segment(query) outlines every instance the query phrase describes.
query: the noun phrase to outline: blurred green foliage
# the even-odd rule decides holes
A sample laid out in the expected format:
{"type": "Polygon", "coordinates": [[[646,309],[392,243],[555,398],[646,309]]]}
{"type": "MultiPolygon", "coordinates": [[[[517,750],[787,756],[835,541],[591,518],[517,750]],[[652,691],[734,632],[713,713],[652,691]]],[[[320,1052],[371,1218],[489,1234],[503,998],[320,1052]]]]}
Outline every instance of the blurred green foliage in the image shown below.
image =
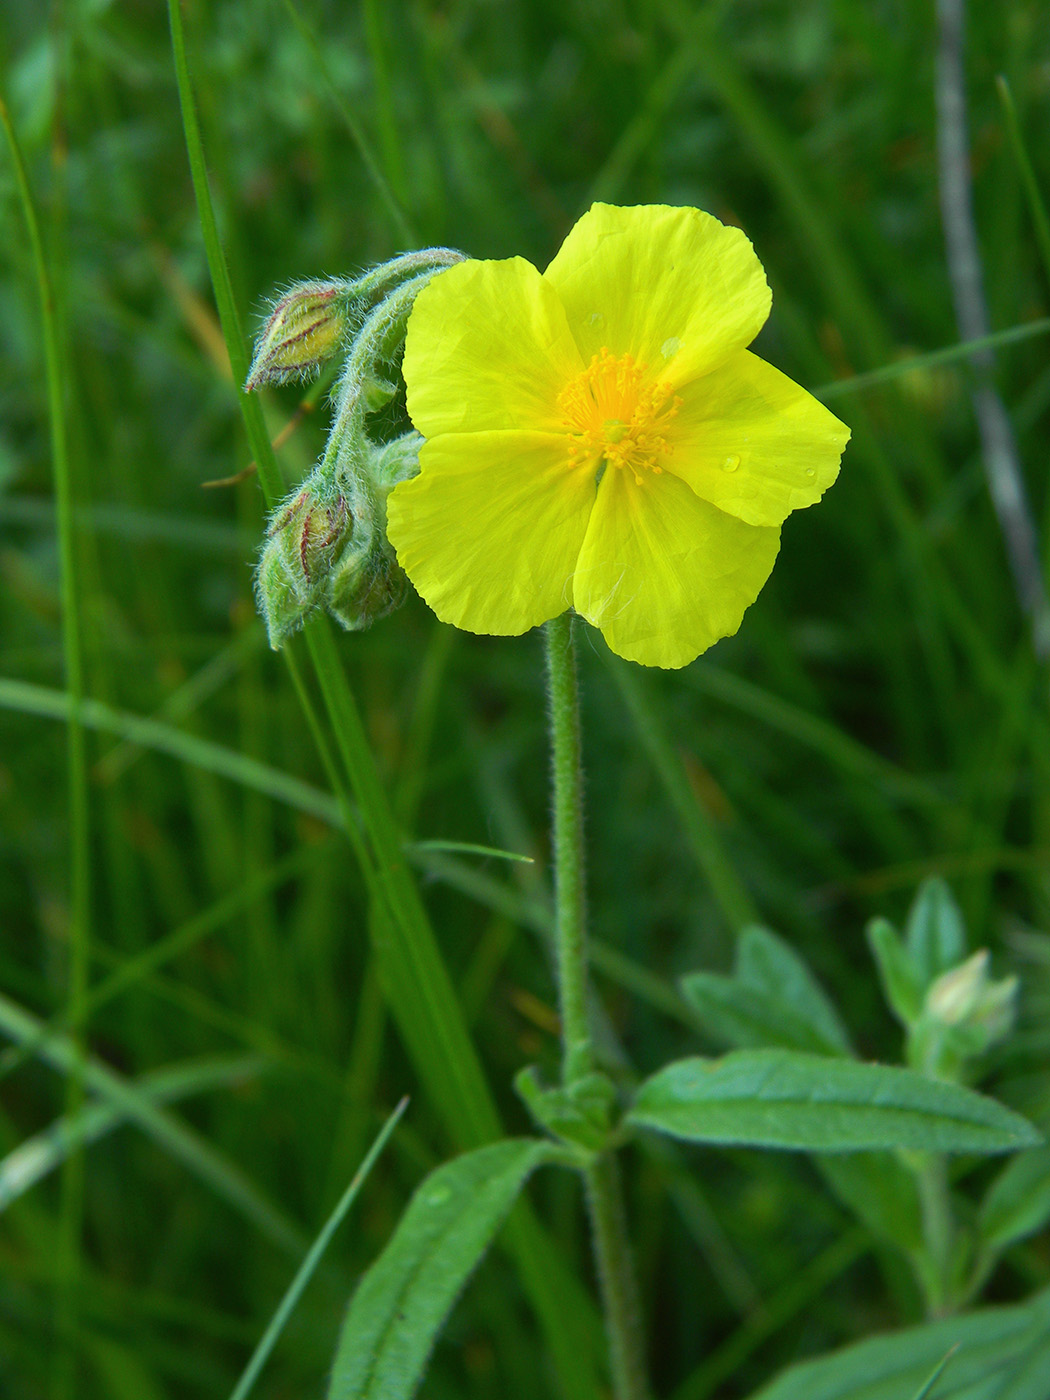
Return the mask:
{"type": "MultiPolygon", "coordinates": [[[[38,202],[65,345],[85,693],[115,711],[162,720],[192,741],[178,759],[104,729],[89,733],[94,985],[128,971],[86,1026],[88,1052],[127,1080],[201,1062],[199,1093],[164,1109],[213,1165],[136,1121],[87,1146],[73,1340],[78,1397],[193,1400],[228,1394],[294,1269],[397,1099],[414,1093],[410,1110],[257,1385],[260,1397],[319,1393],[351,1283],[383,1244],[414,1184],[451,1146],[386,1018],[366,935],[368,912],[359,872],[318,812],[221,770],[210,744],[325,788],[325,776],[283,664],[267,651],[250,590],[264,513],[255,481],[201,491],[249,465],[211,294],[186,157],[163,6],[60,0],[7,8],[0,22],[3,89],[38,202]],[[236,1083],[213,1066],[247,1051],[261,1060],[236,1083]]],[[[607,1061],[629,1080],[698,1045],[674,981],[687,970],[727,971],[749,907],[805,952],[866,1057],[898,1058],[901,1038],[880,1002],[862,932],[872,915],[900,920],[924,875],[945,875],[997,975],[1022,974],[1021,1028],[995,1061],[997,1093],[1044,1127],[1049,1120],[1050,727],[1046,668],[1035,661],[984,482],[963,366],[955,364],[832,400],[855,434],[839,482],[819,508],[790,519],[775,574],[737,635],[679,675],[635,672],[623,688],[593,633],[582,646],[592,901],[607,1061]]],[[[296,278],[347,274],[408,247],[436,244],[545,263],[588,201],[692,203],[745,228],[770,274],[775,308],[757,348],[812,389],[956,341],[937,202],[931,14],[904,1],[397,0],[188,2],[189,53],[224,246],[242,316],[258,324],[273,293],[296,278]]],[[[538,934],[546,904],[547,802],[540,643],[450,633],[417,601],[340,647],[381,770],[408,833],[532,853],[534,867],[430,852],[419,856],[426,903],[509,1129],[527,1130],[510,1081],[525,1062],[555,1063],[551,983],[538,934]]],[[[659,1394],[743,1394],[793,1359],[922,1315],[917,1290],[890,1249],[857,1230],[808,1164],[777,1155],[687,1148],[631,1157],[628,1190],[659,1394]]],[[[69,997],[69,821],[62,730],[31,685],[62,691],[65,675],[40,311],[12,164],[1,160],[0,184],[0,991],[39,1018],[62,1017],[69,997]]],[[[968,69],[975,203],[993,328],[1006,329],[1050,314],[1050,294],[995,91],[995,74],[1008,78],[1038,183],[1049,186],[1050,35],[1038,0],[971,6],[968,69]]],[[[69,1209],[54,1173],[6,1205],[0,1225],[0,1391],[15,1400],[55,1393],[56,1258],[69,1209]]],[[[428,1396],[537,1394],[537,1329],[508,1256],[493,1255],[434,1355],[428,1396]]],[[[1030,338],[996,358],[1045,549],[1050,378],[1044,338],[1030,338]]],[[[0,1152],[7,1153],[63,1113],[64,1084],[31,1045],[0,1057],[0,1152]]],[[[308,471],[323,443],[325,409],[296,418],[301,392],[269,391],[266,411],[289,484],[308,471]]],[[[547,1172],[530,1191],[572,1267],[589,1278],[588,1244],[573,1180],[547,1172]]],[[[989,1281],[987,1297],[1017,1300],[1050,1281],[1046,1235],[1018,1244],[989,1281]]]]}

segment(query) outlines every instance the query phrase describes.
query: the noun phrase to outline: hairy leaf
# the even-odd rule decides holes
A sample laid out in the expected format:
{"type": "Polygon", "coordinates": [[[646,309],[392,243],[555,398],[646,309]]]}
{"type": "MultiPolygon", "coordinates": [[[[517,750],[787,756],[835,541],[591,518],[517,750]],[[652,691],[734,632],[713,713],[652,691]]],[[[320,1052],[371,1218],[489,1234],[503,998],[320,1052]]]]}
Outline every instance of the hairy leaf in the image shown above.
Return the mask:
{"type": "Polygon", "coordinates": [[[750,985],[733,977],[697,972],[682,979],[680,988],[704,1029],[715,1039],[736,1048],[776,1046],[827,1055],[843,1053],[841,1042],[833,1043],[788,1001],[763,988],[750,985]]]}
{"type": "Polygon", "coordinates": [[[905,932],[905,942],[912,961],[920,973],[925,987],[943,972],[963,961],[967,954],[967,939],[962,917],[950,889],[944,880],[934,877],[924,881],[920,887],[908,916],[905,932]]]}
{"type": "Polygon", "coordinates": [[[457,1296],[484,1253],[533,1169],[559,1156],[555,1145],[532,1138],[500,1141],[454,1158],[431,1173],[415,1192],[390,1242],[360,1281],[342,1327],[327,1400],[401,1400],[413,1394],[438,1333],[457,1296]]]}
{"type": "Polygon", "coordinates": [[[986,1243],[1001,1248],[1036,1232],[1050,1219],[1050,1148],[1045,1147],[1019,1155],[1007,1165],[992,1184],[982,1204],[979,1221],[982,1236],[986,1243]]]}
{"type": "Polygon", "coordinates": [[[857,1343],[824,1357],[793,1366],[752,1396],[750,1400],[907,1400],[925,1385],[932,1370],[951,1354],[933,1390],[938,1400],[1046,1400],[1050,1370],[1050,1292],[1046,1290],[1024,1305],[985,1309],[857,1343]]]}
{"type": "Polygon", "coordinates": [[[669,1065],[641,1085],[628,1119],[636,1126],[649,1127],[686,1140],[829,1152],[898,1147],[947,1152],[999,1152],[1038,1144],[1039,1134],[1025,1119],[993,1100],[956,1085],[925,1078],[911,1070],[828,1058],[787,1049],[735,1051],[720,1059],[690,1058],[669,1065]]]}
{"type": "Polygon", "coordinates": [[[739,981],[757,989],[765,990],[793,1008],[795,1015],[807,1023],[832,1053],[852,1054],[849,1038],[835,1007],[805,961],[788,942],[769,930],[752,924],[742,931],[737,950],[736,976],[739,981]]]}

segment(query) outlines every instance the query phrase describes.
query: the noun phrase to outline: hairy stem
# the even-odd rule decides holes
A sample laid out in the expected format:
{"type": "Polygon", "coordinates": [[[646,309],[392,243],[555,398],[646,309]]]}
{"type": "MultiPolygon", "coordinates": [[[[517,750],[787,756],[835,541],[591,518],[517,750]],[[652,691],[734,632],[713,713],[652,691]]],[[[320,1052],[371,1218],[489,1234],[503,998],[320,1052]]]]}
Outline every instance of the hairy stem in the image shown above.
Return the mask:
{"type": "Polygon", "coordinates": [[[555,872],[555,956],[563,1042],[563,1081],[567,1085],[592,1070],[593,1058],[586,1002],[587,971],[580,723],[571,614],[565,614],[546,624],[546,635],[553,787],[553,829],[555,872]]]}
{"type": "MultiPolygon", "coordinates": [[[[563,1043],[563,1086],[568,1088],[595,1067],[587,1010],[587,965],[580,721],[571,614],[566,614],[546,624],[546,635],[552,765],[555,880],[555,954],[563,1043]]],[[[610,1353],[610,1364],[615,1400],[647,1400],[649,1389],[646,1376],[639,1301],[627,1232],[617,1161],[610,1151],[596,1157],[583,1173],[610,1353]]]]}
{"type": "Polygon", "coordinates": [[[927,1297],[927,1311],[931,1317],[948,1316],[954,1311],[952,1280],[955,1228],[944,1156],[931,1153],[917,1177],[922,1214],[923,1236],[925,1251],[923,1281],[927,1297]]]}

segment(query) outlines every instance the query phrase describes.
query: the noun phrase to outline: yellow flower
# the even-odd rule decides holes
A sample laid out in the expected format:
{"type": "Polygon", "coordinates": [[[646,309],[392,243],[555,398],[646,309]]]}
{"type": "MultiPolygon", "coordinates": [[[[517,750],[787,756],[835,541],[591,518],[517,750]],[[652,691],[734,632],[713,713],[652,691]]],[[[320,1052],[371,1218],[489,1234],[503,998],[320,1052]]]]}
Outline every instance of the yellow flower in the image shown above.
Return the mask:
{"type": "Polygon", "coordinates": [[[463,262],[437,275],[420,295],[410,318],[404,363],[410,417],[424,437],[419,476],[396,487],[388,503],[388,535],[409,578],[440,619],[475,633],[516,635],[573,607],[603,633],[614,652],[643,664],[678,668],[737,628],[770,572],[779,546],[779,526],[790,511],[813,504],[834,479],[849,430],[808,393],[746,349],[768,316],[771,296],[761,265],[744,234],[695,209],[660,206],[625,208],[596,204],[578,221],[544,275],[523,259],[463,262]]]}

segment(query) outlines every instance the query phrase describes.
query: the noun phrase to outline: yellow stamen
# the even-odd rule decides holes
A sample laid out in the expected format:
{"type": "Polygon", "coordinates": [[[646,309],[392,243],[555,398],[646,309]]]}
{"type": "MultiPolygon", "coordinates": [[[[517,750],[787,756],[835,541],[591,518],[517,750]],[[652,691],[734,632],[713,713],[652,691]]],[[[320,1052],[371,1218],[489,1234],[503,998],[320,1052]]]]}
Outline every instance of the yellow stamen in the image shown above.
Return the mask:
{"type": "Polygon", "coordinates": [[[647,367],[628,354],[615,358],[604,346],[585,369],[568,383],[557,399],[569,434],[569,467],[599,459],[607,464],[631,470],[638,484],[644,472],[659,474],[664,470],[659,461],[674,451],[664,434],[681,403],[666,384],[649,380],[647,367]]]}

